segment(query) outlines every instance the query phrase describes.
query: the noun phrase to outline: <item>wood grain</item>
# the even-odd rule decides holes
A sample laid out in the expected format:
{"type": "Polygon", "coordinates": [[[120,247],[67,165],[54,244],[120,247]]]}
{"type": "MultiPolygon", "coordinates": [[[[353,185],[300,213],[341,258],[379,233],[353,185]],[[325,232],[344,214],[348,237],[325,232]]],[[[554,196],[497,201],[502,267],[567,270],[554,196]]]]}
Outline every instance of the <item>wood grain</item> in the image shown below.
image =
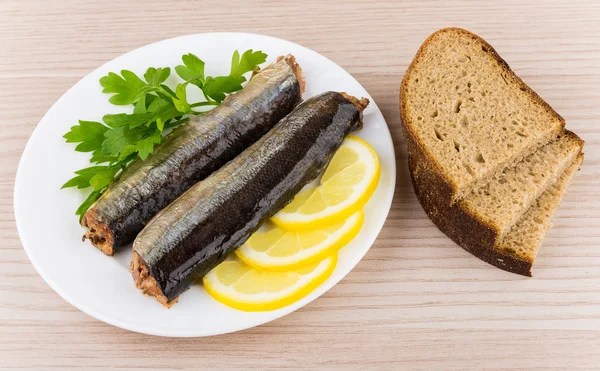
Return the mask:
{"type": "Polygon", "coordinates": [[[74,1],[46,2],[21,0],[0,2],[0,119],[2,123],[0,157],[0,368],[117,369],[277,368],[398,369],[454,370],[477,369],[600,369],[600,166],[600,67],[600,3],[596,1],[439,1],[409,2],[372,1],[289,2],[267,1],[175,1],[74,1]],[[165,339],[132,333],[100,323],[69,305],[45,284],[30,264],[22,248],[14,224],[12,197],[15,172],[23,147],[40,118],[63,92],[94,68],[127,51],[155,41],[179,35],[214,31],[249,31],[295,41],[329,57],[356,77],[374,97],[390,126],[397,151],[398,169],[397,187],[390,216],[378,240],[360,264],[342,282],[312,304],[277,321],[239,333],[204,339],[165,339]],[[404,72],[422,41],[432,32],[447,25],[470,29],[488,40],[522,78],[566,118],[568,127],[586,140],[586,160],[563,203],[534,268],[534,278],[529,279],[502,272],[474,258],[455,245],[432,225],[416,200],[407,173],[405,148],[401,136],[398,108],[398,87],[404,72]]]}

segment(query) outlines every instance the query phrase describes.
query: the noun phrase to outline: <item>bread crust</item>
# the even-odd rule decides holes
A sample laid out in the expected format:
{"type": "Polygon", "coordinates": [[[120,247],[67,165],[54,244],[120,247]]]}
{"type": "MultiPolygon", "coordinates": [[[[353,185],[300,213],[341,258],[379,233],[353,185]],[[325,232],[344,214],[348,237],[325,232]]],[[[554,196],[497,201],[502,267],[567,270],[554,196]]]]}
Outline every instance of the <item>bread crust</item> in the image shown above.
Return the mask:
{"type": "MultiPolygon", "coordinates": [[[[423,179],[418,183],[426,183],[433,191],[442,204],[452,205],[457,200],[459,191],[457,185],[445,175],[441,165],[436,162],[433,156],[427,149],[425,145],[419,141],[418,137],[413,129],[415,125],[407,113],[407,103],[405,98],[407,94],[407,85],[413,70],[420,61],[425,49],[437,35],[447,32],[454,32],[467,35],[487,49],[488,53],[497,61],[505,73],[513,77],[521,89],[525,91],[549,113],[557,119],[561,125],[540,143],[545,144],[564,130],[565,120],[546,102],[516,75],[490,44],[480,37],[466,30],[459,28],[444,28],[433,33],[423,43],[409,66],[400,86],[400,110],[402,126],[409,157],[420,158],[415,167],[418,171],[418,177],[423,179]]],[[[519,159],[531,153],[538,148],[533,148],[531,152],[521,154],[519,159]]]]}

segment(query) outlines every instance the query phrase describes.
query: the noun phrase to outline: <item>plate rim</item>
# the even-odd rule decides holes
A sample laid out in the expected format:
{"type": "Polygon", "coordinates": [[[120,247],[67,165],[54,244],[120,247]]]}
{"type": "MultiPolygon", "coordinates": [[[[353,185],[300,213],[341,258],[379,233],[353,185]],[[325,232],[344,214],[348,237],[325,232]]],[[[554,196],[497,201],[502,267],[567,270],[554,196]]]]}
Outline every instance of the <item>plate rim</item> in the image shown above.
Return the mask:
{"type": "Polygon", "coordinates": [[[324,58],[339,68],[349,78],[355,81],[370,96],[361,83],[342,67],[326,56],[302,45],[291,41],[267,35],[245,32],[208,32],[182,35],[145,44],[113,58],[107,61],[86,74],[68,89],[52,104],[41,118],[31,133],[23,150],[18,164],[14,180],[13,199],[13,206],[16,228],[22,246],[29,260],[38,274],[61,298],[74,307],[93,318],[115,327],[130,331],[154,336],[167,337],[204,337],[231,333],[245,330],[265,324],[281,318],[307,305],[324,294],[336,285],[348,275],[364,257],[379,236],[389,215],[395,192],[397,174],[395,149],[389,126],[382,113],[375,101],[371,99],[370,105],[376,109],[383,119],[387,135],[384,137],[390,142],[392,153],[389,171],[391,180],[390,188],[381,204],[386,205],[385,217],[382,224],[378,227],[373,229],[374,233],[367,240],[368,248],[352,257],[352,268],[336,281],[326,285],[327,281],[316,288],[313,292],[320,291],[320,293],[298,307],[297,305],[302,299],[285,307],[281,308],[277,316],[267,319],[251,320],[243,326],[237,329],[222,331],[206,331],[202,333],[192,330],[183,331],[179,330],[171,332],[152,327],[148,328],[142,328],[98,312],[65,292],[44,270],[39,261],[35,259],[32,250],[28,248],[19,220],[22,220],[21,212],[18,205],[19,193],[19,180],[22,176],[22,167],[24,160],[32,149],[31,139],[38,131],[41,123],[52,112],[54,108],[69,92],[77,87],[88,76],[103,68],[107,65],[149,46],[197,36],[209,37],[213,35],[245,37],[257,37],[278,42],[288,43],[324,58]]]}

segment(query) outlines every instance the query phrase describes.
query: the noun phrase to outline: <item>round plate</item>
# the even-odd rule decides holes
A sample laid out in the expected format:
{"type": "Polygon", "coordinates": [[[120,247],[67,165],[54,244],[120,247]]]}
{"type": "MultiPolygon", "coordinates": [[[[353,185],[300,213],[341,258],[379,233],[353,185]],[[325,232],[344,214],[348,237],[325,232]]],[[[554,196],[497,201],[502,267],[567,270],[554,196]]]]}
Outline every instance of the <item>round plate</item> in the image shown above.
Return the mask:
{"type": "MultiPolygon", "coordinates": [[[[19,234],[27,255],[43,279],[62,297],[77,308],[102,321],[131,331],[164,336],[203,336],[227,333],[253,327],[281,317],[309,303],[324,293],[343,278],[364,256],[381,230],[391,205],[395,183],[395,157],[391,137],[384,118],[369,94],[352,76],[326,57],[294,43],[266,36],[242,33],[212,33],[185,36],[162,41],[135,50],[110,61],[78,82],[53,105],[36,128],[23,153],[16,176],[14,198],[15,216],[19,234]],[[181,295],[179,303],[170,309],[164,308],[152,298],[144,295],[134,286],[129,270],[131,250],[122,251],[113,257],[105,256],[87,242],[80,242],[83,231],[74,212],[87,195],[75,188],[60,190],[61,185],[73,175],[73,171],[88,166],[89,154],[74,152],[74,145],[65,143],[62,137],[78,119],[100,121],[104,114],[122,112],[125,107],[108,104],[108,95],[102,93],[98,80],[109,72],[128,69],[142,75],[147,67],[175,66],[181,63],[181,55],[192,52],[206,62],[206,75],[228,74],[232,52],[250,49],[265,51],[269,56],[267,64],[280,55],[294,54],[303,70],[307,87],[304,98],[329,90],[344,91],[356,96],[369,98],[371,102],[364,114],[364,127],[357,135],[367,140],[376,150],[380,158],[382,171],[379,186],[365,209],[365,223],[359,235],[347,246],[340,251],[338,264],[333,274],[326,282],[300,301],[279,310],[253,313],[234,310],[213,300],[199,284],[181,295]]],[[[174,71],[168,81],[174,83],[176,79],[174,71]]]]}

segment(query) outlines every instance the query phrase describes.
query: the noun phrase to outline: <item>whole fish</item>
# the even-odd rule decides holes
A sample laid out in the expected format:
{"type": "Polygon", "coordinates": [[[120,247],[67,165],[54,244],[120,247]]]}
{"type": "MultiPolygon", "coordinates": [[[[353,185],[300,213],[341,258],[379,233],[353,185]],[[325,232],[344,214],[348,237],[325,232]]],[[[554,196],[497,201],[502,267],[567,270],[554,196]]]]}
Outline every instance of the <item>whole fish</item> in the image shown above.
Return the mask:
{"type": "Polygon", "coordinates": [[[143,161],[137,161],[124,171],[119,180],[110,186],[85,214],[82,220],[82,226],[89,228],[85,236],[95,246],[107,255],[113,255],[115,250],[132,242],[150,219],[193,185],[224,165],[261,137],[299,103],[304,89],[304,82],[301,71],[293,56],[288,55],[254,75],[241,91],[231,94],[217,107],[183,125],[165,138],[165,142],[153,154],[143,161]]]}
{"type": "Polygon", "coordinates": [[[361,126],[362,112],[369,102],[364,98],[360,100],[342,93],[327,92],[304,101],[258,141],[225,166],[194,186],[154,217],[137,237],[134,243],[131,270],[136,286],[166,306],[171,306],[178,300],[178,296],[192,284],[221,262],[259,228],[262,222],[269,218],[291,201],[302,188],[317,177],[341,144],[348,133],[361,126]]]}

